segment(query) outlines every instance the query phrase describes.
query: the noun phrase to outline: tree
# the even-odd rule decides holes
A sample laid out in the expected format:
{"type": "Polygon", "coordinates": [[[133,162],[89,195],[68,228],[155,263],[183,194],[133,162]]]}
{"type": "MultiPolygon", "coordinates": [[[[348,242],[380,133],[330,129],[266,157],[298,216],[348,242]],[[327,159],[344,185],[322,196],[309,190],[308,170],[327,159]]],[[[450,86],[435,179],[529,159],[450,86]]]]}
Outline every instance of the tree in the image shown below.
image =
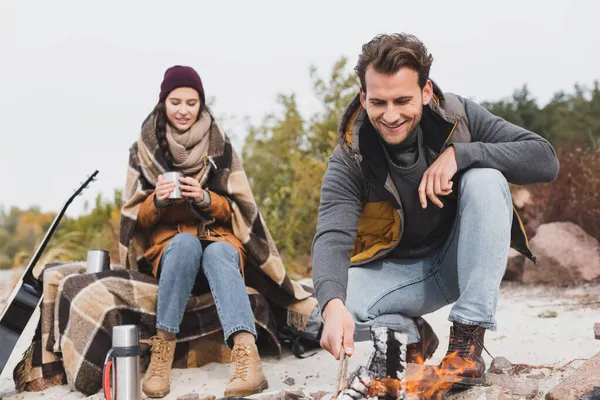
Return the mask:
{"type": "Polygon", "coordinates": [[[347,69],[347,61],[343,57],[334,66],[327,80],[321,78],[313,66],[310,70],[315,94],[321,102],[323,110],[310,117],[308,125],[298,111],[295,95],[280,94],[276,101],[282,112],[268,115],[260,126],[251,126],[245,140],[242,155],[245,169],[249,177],[257,203],[288,267],[288,272],[306,274],[310,264],[308,258],[316,225],[320,196],[320,188],[329,155],[337,143],[337,125],[345,106],[356,93],[356,80],[347,69]]]}
{"type": "Polygon", "coordinates": [[[600,86],[597,80],[591,89],[580,85],[575,85],[572,94],[561,91],[556,93],[548,104],[541,108],[536,103],[526,85],[514,92],[511,98],[493,102],[485,102],[482,104],[493,113],[509,121],[541,135],[550,141],[556,146],[560,146],[570,143],[575,143],[592,149],[596,147],[600,139],[600,86]]]}

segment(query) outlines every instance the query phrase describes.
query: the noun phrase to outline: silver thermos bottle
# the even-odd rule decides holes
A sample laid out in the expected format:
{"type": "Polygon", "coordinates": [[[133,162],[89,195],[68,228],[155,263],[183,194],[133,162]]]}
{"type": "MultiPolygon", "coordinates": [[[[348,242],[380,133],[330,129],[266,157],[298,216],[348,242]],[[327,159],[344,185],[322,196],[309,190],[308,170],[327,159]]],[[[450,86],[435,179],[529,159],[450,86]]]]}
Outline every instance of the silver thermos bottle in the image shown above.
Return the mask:
{"type": "Polygon", "coordinates": [[[139,337],[137,325],[121,325],[113,327],[112,344],[112,348],[107,355],[104,366],[103,381],[103,387],[104,395],[107,400],[140,400],[141,396],[140,383],[140,361],[141,349],[139,343],[139,337]]]}

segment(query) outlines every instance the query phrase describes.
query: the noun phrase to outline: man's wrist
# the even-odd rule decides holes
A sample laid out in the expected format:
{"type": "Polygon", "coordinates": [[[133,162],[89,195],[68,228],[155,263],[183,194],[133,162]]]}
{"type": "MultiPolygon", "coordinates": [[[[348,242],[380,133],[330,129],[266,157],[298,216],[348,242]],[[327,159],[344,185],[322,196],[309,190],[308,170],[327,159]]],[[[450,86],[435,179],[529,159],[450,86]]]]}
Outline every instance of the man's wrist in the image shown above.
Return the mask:
{"type": "Polygon", "coordinates": [[[322,315],[324,320],[326,320],[327,316],[332,309],[336,309],[341,307],[345,307],[344,302],[339,298],[333,298],[326,304],[323,310],[322,315]]]}

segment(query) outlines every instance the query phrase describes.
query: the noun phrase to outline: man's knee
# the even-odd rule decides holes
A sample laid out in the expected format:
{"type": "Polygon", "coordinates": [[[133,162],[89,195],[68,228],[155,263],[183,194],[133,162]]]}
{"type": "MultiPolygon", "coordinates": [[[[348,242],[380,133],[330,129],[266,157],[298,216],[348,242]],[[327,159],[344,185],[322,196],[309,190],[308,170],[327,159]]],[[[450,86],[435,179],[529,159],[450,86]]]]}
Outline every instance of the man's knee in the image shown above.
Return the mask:
{"type": "Polygon", "coordinates": [[[365,322],[369,319],[367,313],[366,307],[359,303],[358,299],[354,298],[346,298],[346,307],[356,322],[365,322]]]}
{"type": "Polygon", "coordinates": [[[460,194],[461,198],[467,196],[484,201],[486,201],[491,197],[501,196],[507,200],[511,200],[510,192],[507,180],[501,172],[495,169],[489,168],[474,168],[466,171],[462,176],[460,182],[460,194]]]}

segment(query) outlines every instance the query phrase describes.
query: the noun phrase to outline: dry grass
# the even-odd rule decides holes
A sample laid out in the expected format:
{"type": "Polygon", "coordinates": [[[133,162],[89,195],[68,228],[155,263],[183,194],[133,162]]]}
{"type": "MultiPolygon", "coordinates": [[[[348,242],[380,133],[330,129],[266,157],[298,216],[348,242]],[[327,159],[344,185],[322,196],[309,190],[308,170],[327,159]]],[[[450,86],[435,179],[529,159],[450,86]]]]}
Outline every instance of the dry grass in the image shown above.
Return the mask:
{"type": "Polygon", "coordinates": [[[550,184],[533,185],[527,189],[531,192],[531,204],[527,205],[522,212],[530,238],[541,224],[552,222],[572,222],[580,226],[590,235],[600,240],[600,147],[594,150],[572,144],[559,148],[557,152],[560,163],[560,170],[558,178],[550,184]]]}

